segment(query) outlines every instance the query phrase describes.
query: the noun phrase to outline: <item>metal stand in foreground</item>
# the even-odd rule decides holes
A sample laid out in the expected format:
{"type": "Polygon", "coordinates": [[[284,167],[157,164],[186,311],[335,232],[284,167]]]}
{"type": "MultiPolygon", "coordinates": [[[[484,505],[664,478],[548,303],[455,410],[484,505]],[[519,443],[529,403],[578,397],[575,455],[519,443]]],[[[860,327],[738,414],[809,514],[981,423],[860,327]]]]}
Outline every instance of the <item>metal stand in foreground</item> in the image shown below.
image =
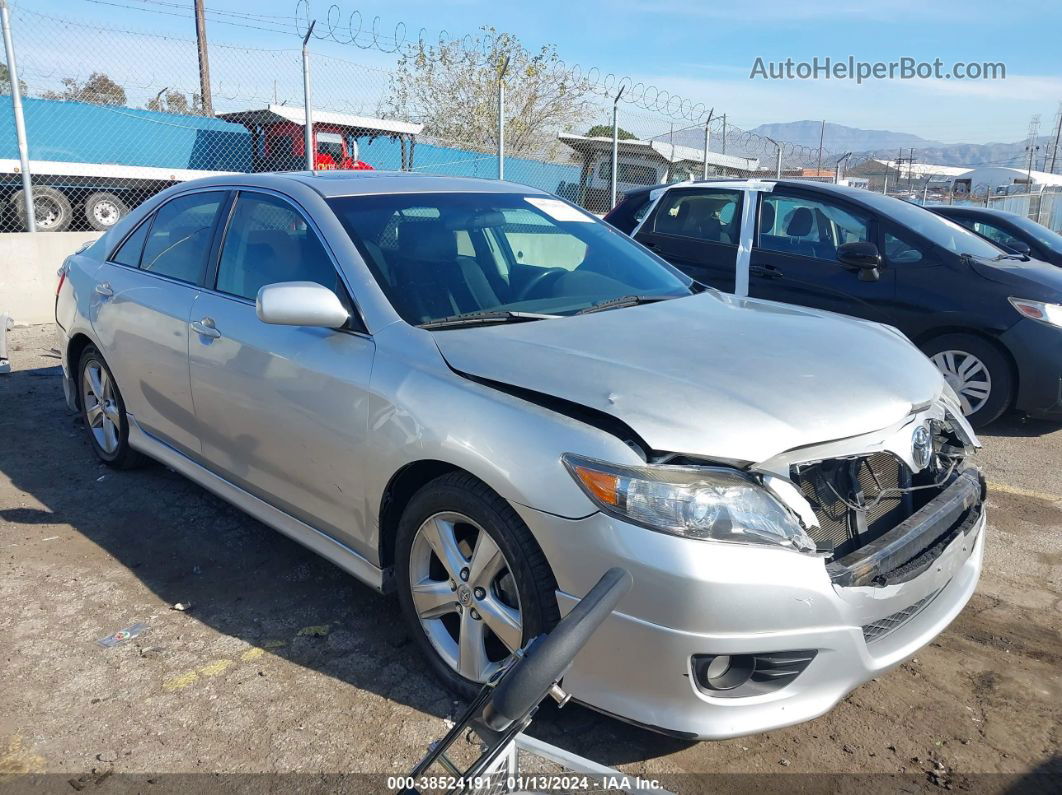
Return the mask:
{"type": "Polygon", "coordinates": [[[13,328],[13,318],[6,313],[0,313],[0,374],[10,373],[11,369],[7,349],[7,332],[13,328]]]}
{"type": "Polygon", "coordinates": [[[20,162],[26,229],[32,233],[36,232],[35,211],[32,192],[28,150],[19,79],[11,31],[7,0],[0,0],[0,24],[2,28],[11,92],[12,107],[20,162]]]}

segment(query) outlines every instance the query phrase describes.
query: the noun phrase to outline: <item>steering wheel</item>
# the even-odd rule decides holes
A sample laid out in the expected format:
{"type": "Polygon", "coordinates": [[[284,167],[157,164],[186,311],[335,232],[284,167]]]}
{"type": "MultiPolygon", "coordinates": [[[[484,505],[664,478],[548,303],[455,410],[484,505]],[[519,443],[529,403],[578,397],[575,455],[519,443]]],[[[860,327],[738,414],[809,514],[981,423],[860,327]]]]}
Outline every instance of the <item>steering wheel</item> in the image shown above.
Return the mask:
{"type": "Polygon", "coordinates": [[[533,291],[541,287],[548,281],[555,281],[568,272],[565,268],[551,268],[533,276],[523,287],[520,291],[515,300],[519,301],[528,299],[533,291]]]}

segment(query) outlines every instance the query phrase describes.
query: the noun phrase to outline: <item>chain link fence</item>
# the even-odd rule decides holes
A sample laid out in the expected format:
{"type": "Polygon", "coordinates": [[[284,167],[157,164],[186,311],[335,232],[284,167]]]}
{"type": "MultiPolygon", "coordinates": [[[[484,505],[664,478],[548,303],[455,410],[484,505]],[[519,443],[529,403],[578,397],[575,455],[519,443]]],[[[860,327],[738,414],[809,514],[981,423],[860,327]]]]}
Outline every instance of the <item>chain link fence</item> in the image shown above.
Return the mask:
{"type": "MultiPolygon", "coordinates": [[[[10,7],[38,230],[105,229],[149,197],[172,184],[208,174],[306,169],[375,169],[508,180],[553,192],[596,213],[604,213],[627,191],[647,185],[714,177],[780,177],[821,181],[849,178],[849,183],[878,190],[873,174],[882,161],[774,140],[728,123],[725,115],[654,86],[568,64],[549,47],[529,51],[512,36],[488,29],[459,39],[408,37],[402,25],[383,34],[378,23],[338,8],[314,9],[301,0],[287,17],[236,11],[206,11],[210,42],[201,53],[195,34],[181,37],[150,30],[148,23],[159,14],[186,19],[194,32],[191,5],[160,0],[130,0],[120,8],[152,13],[106,13],[114,3],[93,0],[91,15],[74,18],[19,1],[10,7]],[[303,45],[306,36],[313,138],[307,159],[303,45]],[[617,167],[613,181],[613,132],[617,167]]],[[[26,229],[27,214],[13,113],[0,111],[0,230],[26,229]]],[[[903,185],[895,176],[889,192],[911,200],[953,200],[931,176],[903,185]]],[[[0,93],[12,92],[7,69],[0,73],[0,93]]],[[[1057,218],[1053,205],[1035,208],[1041,218],[1057,218]]]]}

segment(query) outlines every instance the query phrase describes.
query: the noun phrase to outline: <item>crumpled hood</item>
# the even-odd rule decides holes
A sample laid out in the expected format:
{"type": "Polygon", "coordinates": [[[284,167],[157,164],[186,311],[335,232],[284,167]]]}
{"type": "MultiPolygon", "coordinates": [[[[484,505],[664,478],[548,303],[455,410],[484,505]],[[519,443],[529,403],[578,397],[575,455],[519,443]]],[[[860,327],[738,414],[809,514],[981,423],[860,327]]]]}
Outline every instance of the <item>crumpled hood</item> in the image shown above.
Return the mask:
{"type": "Polygon", "coordinates": [[[691,297],[573,317],[435,332],[433,337],[447,363],[458,372],[558,397],[605,412],[625,422],[654,450],[757,463],[789,449],[874,431],[891,425],[940,394],[943,381],[934,366],[916,348],[888,327],[797,307],[709,293],[691,297]]]}

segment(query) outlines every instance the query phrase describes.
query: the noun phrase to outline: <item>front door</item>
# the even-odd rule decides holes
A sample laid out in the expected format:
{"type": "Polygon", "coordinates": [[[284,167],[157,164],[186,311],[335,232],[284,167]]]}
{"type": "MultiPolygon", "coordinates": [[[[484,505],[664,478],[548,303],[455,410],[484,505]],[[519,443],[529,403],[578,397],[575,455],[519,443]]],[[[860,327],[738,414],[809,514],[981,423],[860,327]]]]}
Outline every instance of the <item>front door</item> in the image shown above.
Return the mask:
{"type": "Polygon", "coordinates": [[[228,194],[224,191],[206,191],[181,195],[167,202],[139,225],[100,268],[95,292],[93,326],[124,396],[127,409],[144,431],[185,453],[198,454],[199,443],[188,377],[188,323],[211,248],[218,212],[228,194]]]}
{"type": "Polygon", "coordinates": [[[257,318],[255,300],[260,287],[276,282],[313,281],[333,289],[350,306],[349,297],[324,244],[299,210],[285,199],[270,193],[240,191],[230,217],[211,290],[204,290],[195,303],[189,353],[192,390],[201,432],[203,457],[208,467],[267,502],[347,544],[364,556],[376,556],[365,541],[360,463],[366,451],[368,387],[374,352],[373,339],[356,331],[265,324],[257,318]]]}
{"type": "Polygon", "coordinates": [[[727,292],[734,292],[737,250],[740,239],[742,191],[733,189],[683,188],[668,189],[634,238],[697,281],[727,292]]]}
{"type": "Polygon", "coordinates": [[[872,216],[861,209],[819,194],[806,193],[787,187],[761,194],[756,239],[751,255],[749,293],[754,297],[796,304],[883,322],[890,322],[895,290],[895,272],[887,266],[880,269],[878,281],[863,281],[856,270],[842,265],[837,258],[837,248],[844,243],[858,241],[876,242],[872,216]]]}

